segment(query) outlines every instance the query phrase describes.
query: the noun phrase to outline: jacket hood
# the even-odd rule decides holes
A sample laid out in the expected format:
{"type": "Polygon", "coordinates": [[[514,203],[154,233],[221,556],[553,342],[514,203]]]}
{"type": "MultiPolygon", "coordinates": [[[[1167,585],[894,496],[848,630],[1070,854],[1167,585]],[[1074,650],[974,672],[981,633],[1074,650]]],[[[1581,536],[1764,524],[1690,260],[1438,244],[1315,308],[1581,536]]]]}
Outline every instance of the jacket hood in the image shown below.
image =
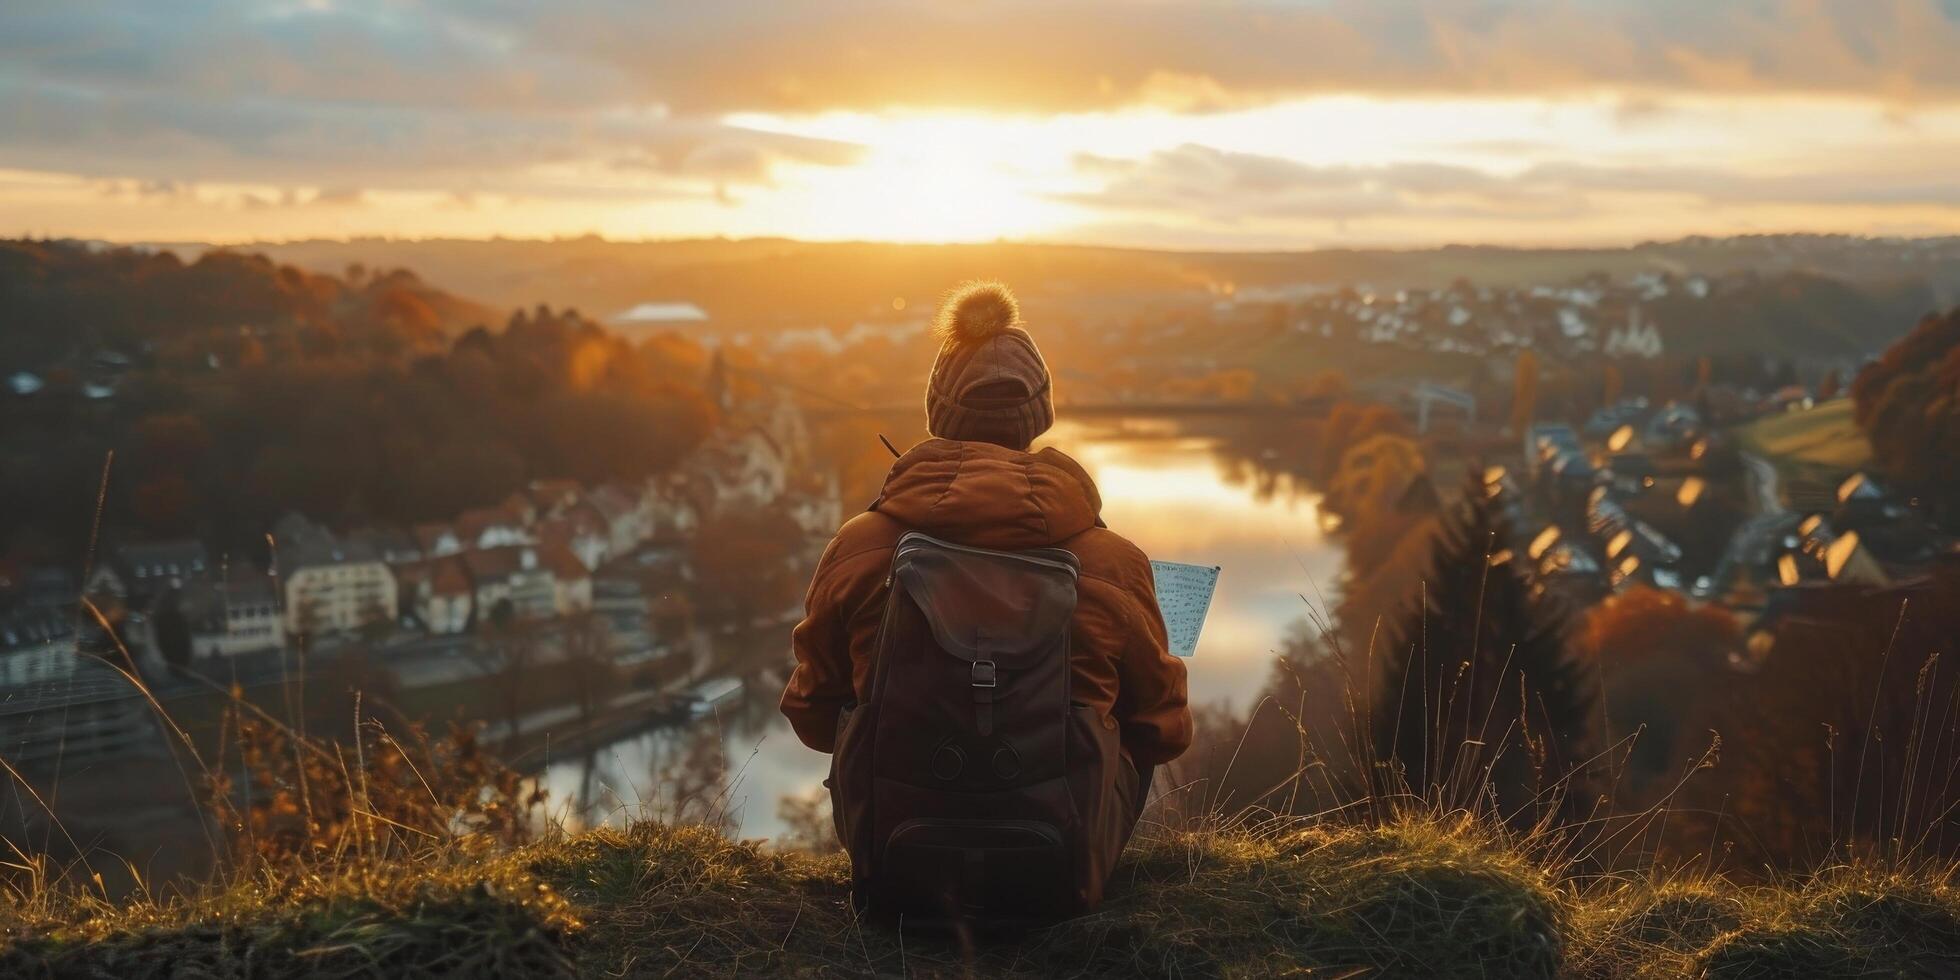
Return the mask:
{"type": "Polygon", "coordinates": [[[886,479],[882,495],[872,508],[911,528],[958,543],[1000,550],[1015,550],[1056,545],[1096,525],[1102,501],[1093,481],[1078,462],[1053,447],[1029,454],[986,443],[935,438],[916,445],[895,462],[886,479]]]}

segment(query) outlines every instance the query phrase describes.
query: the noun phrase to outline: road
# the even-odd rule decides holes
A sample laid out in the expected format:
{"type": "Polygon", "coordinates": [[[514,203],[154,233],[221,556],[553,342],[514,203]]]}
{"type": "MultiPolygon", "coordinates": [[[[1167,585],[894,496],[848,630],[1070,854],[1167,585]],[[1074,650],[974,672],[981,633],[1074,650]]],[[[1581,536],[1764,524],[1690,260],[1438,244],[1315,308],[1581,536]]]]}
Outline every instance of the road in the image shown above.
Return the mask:
{"type": "Polygon", "coordinates": [[[1722,592],[1737,569],[1768,566],[1778,541],[1795,522],[1796,515],[1785,506],[1781,498],[1780,477],[1774,466],[1761,456],[1743,452],[1742,459],[1748,471],[1756,512],[1735,530],[1706,587],[1697,586],[1695,592],[1704,595],[1714,595],[1722,592]]]}
{"type": "Polygon", "coordinates": [[[1779,515],[1786,510],[1781,497],[1778,473],[1774,465],[1759,455],[1744,452],[1740,456],[1750,475],[1750,480],[1757,503],[1757,516],[1779,515]]]}

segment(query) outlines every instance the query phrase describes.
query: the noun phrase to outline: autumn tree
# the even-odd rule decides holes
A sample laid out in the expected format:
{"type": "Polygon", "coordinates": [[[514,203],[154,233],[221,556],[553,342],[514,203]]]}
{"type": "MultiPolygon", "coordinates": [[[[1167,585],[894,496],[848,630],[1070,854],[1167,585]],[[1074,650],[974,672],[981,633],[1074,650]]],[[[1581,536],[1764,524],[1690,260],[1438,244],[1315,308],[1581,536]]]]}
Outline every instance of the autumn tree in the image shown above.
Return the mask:
{"type": "Polygon", "coordinates": [[[1523,434],[1530,426],[1536,414],[1540,376],[1538,359],[1533,351],[1527,349],[1519,352],[1515,365],[1514,389],[1510,420],[1510,431],[1523,434]]]}
{"type": "Polygon", "coordinates": [[[392,286],[379,291],[373,303],[373,314],[392,326],[405,330],[414,335],[423,335],[440,331],[441,320],[428,301],[412,289],[401,286],[392,286]]]}
{"type": "Polygon", "coordinates": [[[212,436],[199,418],[187,413],[161,413],[147,416],[135,425],[131,433],[132,451],[127,462],[146,474],[175,471],[180,472],[194,470],[203,465],[212,454],[214,447],[212,436]]]}
{"type": "Polygon", "coordinates": [[[661,377],[706,377],[711,354],[700,344],[671,330],[651,336],[639,345],[638,353],[661,377]]]}
{"type": "Polygon", "coordinates": [[[1341,464],[1349,449],[1378,434],[1412,435],[1408,422],[1400,413],[1385,405],[1363,402],[1342,401],[1335,404],[1317,433],[1318,448],[1315,475],[1322,479],[1330,478],[1339,471],[1341,464]]]}
{"type": "Polygon", "coordinates": [[[1603,387],[1601,402],[1603,407],[1611,407],[1619,402],[1624,392],[1624,380],[1621,370],[1616,364],[1608,363],[1604,369],[1603,387]]]}
{"type": "Polygon", "coordinates": [[[1678,828],[1683,848],[1716,845],[1733,852],[1739,866],[1807,864],[1844,850],[1919,858],[1960,853],[1960,783],[1954,779],[1960,735],[1952,721],[1960,711],[1960,677],[1945,659],[1960,631],[1960,563],[1947,560],[1910,585],[1880,590],[1835,585],[1806,591],[1752,639],[1751,673],[1714,684],[1711,724],[1722,736],[1720,765],[1687,784],[1678,828]]]}
{"type": "Polygon", "coordinates": [[[1743,644],[1735,617],[1716,606],[1695,604],[1678,592],[1641,585],[1608,597],[1582,616],[1575,646],[1597,669],[1606,700],[1601,720],[1609,742],[1638,733],[1628,751],[1614,760],[1622,763],[1620,804],[1636,809],[1658,802],[1690,758],[1705,749],[1710,707],[1743,644]]]}
{"type": "Polygon", "coordinates": [[[196,535],[229,552],[254,547],[266,527],[290,510],[333,525],[404,524],[451,518],[460,510],[493,503],[531,478],[572,476],[582,481],[635,480],[670,468],[700,444],[719,421],[703,392],[705,350],[685,338],[667,337],[636,347],[574,311],[539,308],[512,315],[496,330],[483,309],[432,288],[408,272],[360,270],[351,281],[280,266],[261,257],[217,250],[187,264],[172,254],[67,247],[56,243],[0,243],[0,284],[10,328],[0,332],[0,360],[42,376],[53,390],[77,388],[75,323],[89,324],[87,344],[132,358],[110,406],[66,398],[39,398],[33,418],[0,425],[0,458],[34,458],[36,467],[0,467],[0,552],[46,536],[44,526],[88,526],[95,508],[78,488],[93,487],[110,450],[116,457],[103,527],[144,529],[152,536],[196,535]]]}
{"type": "Polygon", "coordinates": [[[202,478],[214,451],[213,439],[203,423],[194,415],[181,412],[145,416],[130,432],[129,451],[118,460],[122,468],[122,484],[129,487],[129,506],[138,523],[156,537],[194,533],[201,494],[194,480],[202,478]]]}
{"type": "Polygon", "coordinates": [[[1818,383],[1815,394],[1816,400],[1820,402],[1835,399],[1841,392],[1842,386],[1840,372],[1835,368],[1831,368],[1818,383]]]}
{"type": "Polygon", "coordinates": [[[1299,387],[1298,395],[1308,399],[1332,401],[1349,398],[1352,391],[1351,385],[1345,373],[1337,370],[1330,369],[1319,372],[1299,387]]]}
{"type": "Polygon", "coordinates": [[[1926,496],[1944,523],[1960,517],[1960,308],[1941,315],[1928,317],[1859,373],[1851,387],[1856,420],[1870,441],[1876,467],[1926,496]]]}
{"type": "Polygon", "coordinates": [[[1372,436],[1347,450],[1333,478],[1328,482],[1325,504],[1355,525],[1376,521],[1407,492],[1412,482],[1425,474],[1425,462],[1420,448],[1412,439],[1398,435],[1382,433],[1372,436]]]}
{"type": "Polygon", "coordinates": [[[1249,369],[1241,368],[1213,372],[1199,380],[1200,393],[1207,398],[1223,401],[1247,401],[1254,396],[1258,379],[1257,373],[1249,369]]]}
{"type": "Polygon", "coordinates": [[[182,474],[163,473],[140,478],[130,493],[131,512],[141,527],[156,537],[187,535],[195,532],[194,517],[197,495],[191,484],[182,474]]]}

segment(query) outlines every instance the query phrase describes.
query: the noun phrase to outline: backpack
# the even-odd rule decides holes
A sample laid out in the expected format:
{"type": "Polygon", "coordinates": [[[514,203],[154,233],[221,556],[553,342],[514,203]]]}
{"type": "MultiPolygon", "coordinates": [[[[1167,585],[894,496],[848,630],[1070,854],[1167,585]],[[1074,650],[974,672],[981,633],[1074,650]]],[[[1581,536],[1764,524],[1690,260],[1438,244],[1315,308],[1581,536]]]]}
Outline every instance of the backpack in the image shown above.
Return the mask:
{"type": "Polygon", "coordinates": [[[839,834],[851,856],[854,900],[861,909],[917,922],[1037,922],[1059,918],[1092,907],[1128,832],[1107,833],[1122,809],[1108,775],[1123,763],[1115,726],[1069,698],[1071,625],[1076,605],[1079,565],[1074,555],[1059,547],[1009,553],[960,545],[910,531],[895,545],[868,700],[841,711],[829,782],[839,834]]]}

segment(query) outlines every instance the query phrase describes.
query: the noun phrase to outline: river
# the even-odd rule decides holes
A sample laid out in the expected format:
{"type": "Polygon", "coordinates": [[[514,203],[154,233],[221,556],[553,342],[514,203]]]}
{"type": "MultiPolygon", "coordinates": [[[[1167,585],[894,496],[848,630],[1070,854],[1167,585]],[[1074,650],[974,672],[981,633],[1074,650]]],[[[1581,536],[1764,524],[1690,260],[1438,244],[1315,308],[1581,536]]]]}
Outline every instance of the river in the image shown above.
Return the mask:
{"type": "MultiPolygon", "coordinates": [[[[1342,552],[1322,531],[1313,495],[1284,489],[1262,496],[1252,480],[1232,478],[1247,465],[1228,461],[1215,438],[1182,433],[1169,423],[1146,420],[1061,424],[1044,441],[1076,456],[1096,479],[1104,499],[1104,520],[1155,558],[1223,566],[1220,581],[1195,657],[1188,662],[1193,701],[1248,705],[1266,681],[1273,657],[1291,632],[1304,628],[1310,607],[1323,617],[1341,570],[1342,552]]],[[[643,731],[575,759],[554,760],[544,772],[556,816],[572,825],[672,814],[672,773],[700,765],[703,750],[726,766],[730,788],[713,806],[726,810],[741,837],[773,837],[783,829],[777,806],[781,797],[816,793],[827,770],[828,756],[803,748],[774,709],[779,678],[751,683],[740,700],[694,726],[643,731]],[[693,745],[706,732],[720,747],[693,745]]],[[[683,815],[701,817],[699,806],[683,815]]]]}

